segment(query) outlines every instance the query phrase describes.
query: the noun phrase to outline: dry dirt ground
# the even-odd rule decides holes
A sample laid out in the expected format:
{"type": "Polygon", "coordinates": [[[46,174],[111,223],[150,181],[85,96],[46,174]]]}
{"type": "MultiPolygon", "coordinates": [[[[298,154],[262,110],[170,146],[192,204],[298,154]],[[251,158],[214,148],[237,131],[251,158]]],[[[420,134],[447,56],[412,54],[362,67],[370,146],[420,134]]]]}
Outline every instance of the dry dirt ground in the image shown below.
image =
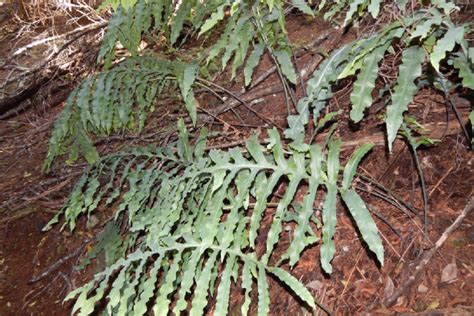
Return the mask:
{"type": "MultiPolygon", "coordinates": [[[[460,128],[452,112],[446,121],[444,98],[428,88],[420,93],[410,107],[411,112],[422,123],[430,127],[433,138],[440,138],[441,142],[434,147],[420,149],[418,153],[425,176],[430,199],[428,233],[424,234],[420,217],[423,208],[418,176],[411,151],[403,141],[397,141],[392,154],[388,155],[377,109],[370,113],[361,126],[352,126],[348,121],[350,87],[341,85],[330,103],[331,108],[343,110],[337,134],[347,143],[341,155],[347,159],[356,144],[368,139],[378,144],[363,162],[360,170],[414,210],[415,214],[380,197],[385,191],[376,186],[361,182],[357,185],[373,211],[384,240],[387,258],[383,267],[377,265],[362,243],[346,210],[340,206],[336,236],[337,253],[333,263],[334,273],[330,276],[323,274],[319,264],[319,245],[308,249],[292,272],[296,277],[307,285],[317,299],[339,315],[351,315],[369,312],[385,314],[401,313],[448,314],[468,315],[474,313],[474,212],[468,216],[429,263],[415,286],[402,295],[395,305],[389,308],[383,307],[380,302],[402,284],[410,275],[421,254],[432,245],[460,213],[473,193],[474,173],[474,155],[468,150],[460,128]],[[443,137],[447,120],[449,124],[443,137]]],[[[82,272],[74,268],[91,247],[89,240],[102,229],[100,222],[88,227],[82,222],[72,235],[68,230],[60,231],[59,226],[46,233],[41,229],[64,202],[78,176],[85,166],[81,163],[66,167],[57,166],[53,174],[45,175],[41,170],[54,120],[62,107],[61,103],[56,106],[33,106],[24,113],[0,122],[0,315],[70,315],[71,303],[61,303],[65,295],[90,277],[101,263],[82,272]]],[[[290,38],[295,43],[303,43],[331,29],[331,26],[319,20],[308,20],[296,13],[289,17],[290,38]]],[[[240,140],[250,133],[251,128],[265,125],[256,115],[239,108],[237,112],[241,118],[229,113],[220,117],[232,127],[223,139],[230,142],[240,140]]],[[[271,281],[271,315],[308,315],[307,311],[278,283],[271,281]]],[[[284,127],[287,110],[282,93],[266,96],[263,101],[255,105],[255,110],[274,124],[284,127]]],[[[332,30],[329,37],[319,49],[327,51],[357,36],[357,29],[344,34],[337,30],[332,30]]],[[[471,94],[453,98],[465,121],[473,98],[471,94]]],[[[230,314],[237,316],[243,296],[234,288],[230,314]]],[[[307,54],[297,60],[299,66],[311,61],[316,55],[307,54]]],[[[263,82],[263,86],[278,83],[278,77],[274,76],[263,82]]],[[[260,67],[259,72],[265,71],[270,62],[267,58],[260,67]]],[[[238,85],[228,84],[227,88],[237,90],[238,85]]],[[[283,235],[281,249],[285,247],[283,235]]]]}

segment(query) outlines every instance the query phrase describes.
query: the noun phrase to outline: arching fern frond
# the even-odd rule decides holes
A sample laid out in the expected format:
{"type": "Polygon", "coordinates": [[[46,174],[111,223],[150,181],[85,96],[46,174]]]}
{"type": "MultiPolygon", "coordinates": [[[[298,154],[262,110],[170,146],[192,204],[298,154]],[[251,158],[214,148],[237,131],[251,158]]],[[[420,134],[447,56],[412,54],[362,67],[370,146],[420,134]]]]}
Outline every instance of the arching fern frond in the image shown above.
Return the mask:
{"type": "MultiPolygon", "coordinates": [[[[311,108],[313,112],[313,119],[317,121],[328,100],[332,95],[333,86],[340,80],[358,74],[351,94],[352,110],[349,117],[355,122],[361,121],[364,115],[364,110],[370,107],[373,102],[372,95],[378,75],[380,62],[395,40],[403,41],[404,45],[399,73],[393,87],[390,105],[387,109],[387,117],[385,121],[387,126],[388,144],[390,150],[398,132],[405,112],[419,89],[415,81],[424,74],[423,67],[425,60],[429,62],[434,69],[434,77],[439,76],[440,63],[452,55],[455,68],[459,69],[459,75],[463,80],[464,87],[469,87],[471,82],[469,68],[466,63],[467,59],[458,56],[465,56],[468,50],[465,38],[467,25],[456,26],[450,21],[449,14],[457,7],[444,1],[436,1],[431,7],[416,12],[400,21],[393,22],[375,34],[365,39],[359,39],[336,50],[316,70],[307,84],[307,97],[301,99],[298,104],[297,115],[288,116],[288,128],[285,132],[285,136],[293,141],[292,147],[307,150],[303,145],[305,125],[309,123],[311,108]],[[459,45],[461,52],[455,52],[456,45],[459,45]]],[[[350,20],[357,10],[364,10],[367,6],[372,10],[376,11],[377,1],[352,1],[345,22],[350,20]]],[[[345,1],[338,1],[328,6],[333,8],[343,4],[345,1]]]]}
{"type": "MultiPolygon", "coordinates": [[[[69,295],[77,298],[74,309],[84,315],[90,314],[96,302],[107,297],[106,306],[109,313],[144,313],[147,306],[152,306],[156,314],[165,315],[172,309],[176,313],[185,309],[189,298],[192,306],[191,314],[201,315],[208,302],[208,296],[217,293],[216,314],[227,313],[231,284],[241,278],[246,294],[242,311],[248,311],[252,283],[256,282],[259,299],[259,311],[263,313],[269,310],[267,274],[271,274],[287,285],[294,294],[311,308],[315,308],[315,301],[304,285],[273,262],[289,261],[291,267],[296,264],[305,248],[319,240],[317,231],[310,224],[318,189],[326,188],[329,197],[318,203],[331,203],[335,217],[336,195],[340,192],[355,219],[362,236],[383,265],[383,247],[375,225],[362,200],[350,187],[358,162],[372,145],[366,145],[355,153],[344,171],[343,186],[339,185],[340,177],[338,142],[331,142],[327,158],[320,146],[312,146],[305,154],[294,150],[284,150],[277,130],[269,130],[269,145],[264,149],[253,136],[246,142],[246,154],[237,148],[226,151],[213,150],[204,156],[203,145],[205,140],[202,136],[194,148],[188,144],[186,131],[181,128],[181,136],[175,150],[151,147],[125,151],[106,157],[79,181],[67,204],[50,225],[63,216],[67,225],[73,230],[80,214],[89,214],[102,204],[118,203],[116,218],[127,215],[130,237],[137,242],[129,246],[131,253],[96,276],[94,280],[69,295]],[[256,241],[261,232],[262,215],[270,200],[279,200],[265,240],[265,252],[260,257],[256,252],[256,241]],[[285,219],[290,213],[295,223],[292,241],[281,258],[274,258],[274,247],[280,238],[285,219]],[[273,195],[275,185],[286,182],[286,188],[281,200],[273,195]],[[296,192],[308,185],[302,204],[296,203],[296,192]],[[108,286],[112,289],[108,294],[102,290],[108,286]],[[219,282],[217,287],[211,286],[215,279],[219,282]],[[189,296],[191,288],[195,289],[193,295],[189,296]]],[[[323,234],[323,247],[332,243],[332,234],[326,235],[328,229],[334,231],[335,222],[324,219],[323,234]]],[[[331,272],[330,262],[335,252],[321,252],[324,270],[331,272]]]]}
{"type": "Polygon", "coordinates": [[[196,122],[197,111],[195,98],[191,87],[197,75],[198,66],[194,64],[189,64],[173,61],[162,60],[152,55],[128,59],[114,68],[100,73],[82,82],[80,86],[72,92],[66,103],[65,108],[56,122],[51,139],[47,158],[45,162],[45,169],[49,169],[53,159],[67,149],[71,150],[69,161],[74,162],[79,154],[84,155],[90,163],[97,161],[98,155],[89,137],[90,133],[97,135],[109,135],[110,133],[126,129],[141,131],[144,126],[145,120],[149,113],[154,110],[154,106],[157,96],[177,82],[185,105],[193,121],[196,122]]]}

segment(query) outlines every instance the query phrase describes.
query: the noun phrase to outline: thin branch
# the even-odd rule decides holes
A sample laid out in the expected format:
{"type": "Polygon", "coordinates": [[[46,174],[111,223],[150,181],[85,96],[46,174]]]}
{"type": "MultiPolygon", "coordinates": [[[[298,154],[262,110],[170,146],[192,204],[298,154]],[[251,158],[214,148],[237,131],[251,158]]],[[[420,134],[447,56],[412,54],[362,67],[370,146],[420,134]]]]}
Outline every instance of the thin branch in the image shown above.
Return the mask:
{"type": "Polygon", "coordinates": [[[99,23],[95,23],[79,27],[69,32],[35,41],[27,45],[20,48],[13,53],[12,56],[16,56],[21,54],[25,52],[30,49],[40,45],[48,43],[48,42],[68,37],[68,36],[73,35],[79,33],[87,32],[105,27],[108,23],[109,22],[97,22],[99,23]]]}
{"type": "Polygon", "coordinates": [[[472,195],[469,201],[463,210],[452,224],[445,230],[441,236],[436,242],[433,248],[424,254],[420,262],[416,267],[414,271],[408,279],[388,298],[384,301],[384,305],[388,307],[394,305],[400,296],[404,294],[414,285],[420,274],[422,272],[433,256],[441,247],[452,233],[460,226],[462,222],[468,215],[474,207],[474,198],[472,195]]]}

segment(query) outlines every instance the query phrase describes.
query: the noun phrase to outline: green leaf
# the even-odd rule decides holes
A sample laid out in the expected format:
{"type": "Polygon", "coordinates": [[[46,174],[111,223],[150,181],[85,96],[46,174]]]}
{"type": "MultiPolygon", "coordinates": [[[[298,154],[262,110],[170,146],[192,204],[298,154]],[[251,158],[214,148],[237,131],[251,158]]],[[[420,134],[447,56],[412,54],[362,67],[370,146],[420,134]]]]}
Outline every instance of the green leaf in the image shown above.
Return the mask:
{"type": "Polygon", "coordinates": [[[443,20],[441,15],[437,10],[433,10],[433,17],[422,22],[417,24],[415,30],[411,33],[410,38],[413,39],[418,37],[422,40],[426,38],[430,32],[433,27],[441,24],[443,20]]]}
{"type": "Polygon", "coordinates": [[[388,45],[386,45],[378,48],[364,58],[362,68],[354,84],[354,87],[350,97],[352,104],[352,109],[350,113],[350,117],[356,123],[363,119],[363,113],[365,109],[371,106],[372,102],[372,92],[375,86],[375,81],[378,75],[378,64],[383,57],[388,45]]]}
{"type": "Polygon", "coordinates": [[[387,109],[387,116],[386,120],[388,139],[389,150],[392,151],[392,146],[403,120],[403,114],[408,108],[409,104],[418,90],[418,86],[414,83],[415,79],[421,75],[421,70],[424,59],[424,50],[420,47],[413,46],[408,48],[403,52],[402,59],[402,63],[399,68],[398,79],[392,95],[392,102],[387,109]]]}
{"type": "Polygon", "coordinates": [[[170,42],[171,46],[175,44],[183,28],[184,24],[184,22],[192,7],[192,1],[182,1],[178,9],[171,25],[170,42]]]}
{"type": "MultiPolygon", "coordinates": [[[[196,270],[198,262],[202,255],[202,250],[198,249],[193,251],[190,258],[189,258],[187,263],[186,268],[183,273],[181,279],[180,289],[178,294],[179,298],[173,310],[174,315],[179,315],[181,311],[185,310],[187,307],[186,296],[190,291],[194,283],[194,278],[196,274],[196,270]]],[[[207,296],[207,290],[206,293],[207,296]]]]}
{"type": "Polygon", "coordinates": [[[191,89],[191,87],[195,80],[199,69],[199,65],[194,63],[192,64],[185,64],[184,67],[183,75],[182,76],[178,81],[183,99],[186,99],[191,89]]]}
{"type": "Polygon", "coordinates": [[[345,190],[349,189],[353,180],[359,164],[361,160],[367,153],[369,151],[373,148],[374,144],[372,143],[366,143],[358,148],[352,155],[348,162],[346,164],[344,170],[342,185],[342,188],[345,190]]]}
{"type": "Polygon", "coordinates": [[[300,257],[301,252],[309,245],[306,240],[305,235],[307,230],[311,228],[309,224],[311,216],[314,214],[313,204],[316,196],[316,192],[318,188],[319,184],[318,177],[314,176],[310,178],[308,192],[305,196],[303,200],[303,205],[302,209],[298,212],[297,217],[297,221],[296,226],[294,232],[294,236],[292,241],[284,257],[289,257],[290,261],[289,263],[292,268],[296,264],[300,257]]]}
{"type": "Polygon", "coordinates": [[[201,35],[211,29],[220,21],[225,17],[224,12],[225,8],[230,4],[226,2],[218,7],[216,12],[212,13],[212,14],[205,22],[202,26],[200,30],[199,35],[201,35]]]}
{"type": "Polygon", "coordinates": [[[283,269],[277,267],[275,268],[270,268],[269,271],[288,286],[296,295],[306,303],[313,309],[315,309],[316,305],[313,297],[311,293],[294,277],[283,269]]]}
{"type": "Polygon", "coordinates": [[[209,288],[209,283],[211,279],[212,273],[212,269],[215,264],[218,252],[214,251],[209,257],[196,283],[196,287],[194,293],[194,297],[192,302],[192,306],[190,311],[190,315],[193,316],[202,315],[205,307],[207,304],[207,299],[209,288]]]}
{"type": "Polygon", "coordinates": [[[368,10],[374,19],[377,18],[378,15],[380,10],[380,0],[371,0],[371,1],[368,7],[368,10]]]}
{"type": "Polygon", "coordinates": [[[314,14],[312,10],[305,0],[292,0],[292,5],[302,12],[309,15],[314,16],[314,14]]]}
{"type": "Polygon", "coordinates": [[[155,262],[153,267],[150,272],[149,278],[143,283],[143,290],[134,305],[133,310],[133,315],[144,315],[147,311],[147,304],[153,295],[156,288],[156,282],[158,277],[157,275],[158,271],[161,266],[162,257],[160,256],[155,262]]]}
{"type": "MultiPolygon", "coordinates": [[[[471,110],[469,118],[470,119],[471,127],[472,134],[470,135],[474,135],[474,110],[471,110]]],[[[471,144],[474,144],[474,136],[472,136],[471,140],[471,144]]]]}
{"type": "Polygon", "coordinates": [[[320,252],[320,258],[322,267],[324,271],[328,273],[332,273],[332,267],[330,263],[334,256],[336,250],[334,242],[332,239],[334,235],[335,231],[336,223],[337,219],[336,215],[337,187],[334,185],[327,185],[327,194],[324,203],[322,213],[323,228],[322,229],[322,244],[320,252]]]}
{"type": "Polygon", "coordinates": [[[197,120],[197,108],[199,104],[197,100],[195,99],[194,94],[195,93],[190,92],[185,100],[185,106],[190,116],[193,126],[196,126],[197,120]]]}
{"type": "Polygon", "coordinates": [[[349,189],[350,190],[341,190],[341,195],[344,202],[348,208],[357,225],[358,228],[364,240],[367,244],[369,248],[376,256],[380,264],[384,265],[384,251],[381,239],[378,232],[378,229],[361,197],[353,190],[349,189]]]}
{"type": "Polygon", "coordinates": [[[283,198],[278,205],[277,209],[273,218],[272,224],[268,233],[266,245],[266,252],[262,258],[262,262],[266,264],[268,261],[273,251],[275,245],[279,239],[279,236],[282,230],[282,221],[286,212],[288,206],[292,201],[300,182],[302,179],[301,175],[295,175],[294,177],[288,185],[288,187],[283,198]]]}
{"type": "Polygon", "coordinates": [[[276,58],[284,76],[288,79],[291,83],[296,84],[296,75],[295,70],[292,63],[290,54],[285,50],[278,50],[273,52],[273,54],[276,58]]]}
{"type": "Polygon", "coordinates": [[[353,0],[350,4],[348,12],[347,12],[345,20],[343,24],[344,24],[344,26],[348,25],[349,22],[352,21],[353,16],[357,11],[359,6],[365,3],[368,0],[353,0]]]}
{"type": "Polygon", "coordinates": [[[244,69],[245,86],[247,86],[251,83],[254,70],[258,64],[262,55],[264,51],[265,46],[262,42],[253,46],[255,47],[249,57],[244,69]]]}
{"type": "Polygon", "coordinates": [[[268,285],[266,277],[266,272],[264,268],[260,267],[258,269],[258,288],[257,286],[258,294],[258,310],[257,314],[260,316],[267,315],[269,314],[270,298],[269,296],[268,285]]]}
{"type": "Polygon", "coordinates": [[[244,302],[241,307],[241,311],[242,315],[247,316],[250,305],[251,302],[250,293],[252,290],[252,276],[251,269],[253,265],[254,267],[253,263],[248,260],[245,260],[242,270],[242,287],[245,291],[244,296],[245,297],[244,302]]]}
{"type": "Polygon", "coordinates": [[[339,157],[341,142],[340,140],[332,140],[329,144],[329,148],[327,162],[327,171],[328,183],[332,185],[336,185],[339,172],[340,163],[339,162],[339,157]]]}
{"type": "Polygon", "coordinates": [[[182,268],[180,264],[182,259],[182,254],[183,253],[179,252],[173,257],[173,261],[166,275],[164,282],[160,286],[158,297],[153,308],[154,315],[160,316],[164,316],[168,315],[171,300],[167,297],[175,291],[174,283],[178,275],[179,270],[182,268]]]}
{"type": "Polygon", "coordinates": [[[445,57],[447,52],[452,51],[456,43],[461,43],[464,37],[464,29],[463,25],[458,27],[450,27],[446,33],[437,43],[434,47],[432,52],[430,55],[430,60],[433,67],[439,72],[439,64],[445,57]]]}
{"type": "Polygon", "coordinates": [[[287,119],[289,127],[283,132],[285,136],[293,141],[292,146],[299,147],[304,141],[305,126],[309,123],[310,108],[314,108],[314,118],[316,121],[319,117],[319,113],[324,107],[328,98],[332,96],[331,88],[331,84],[337,80],[339,74],[343,69],[347,61],[347,55],[350,50],[350,46],[346,45],[332,53],[328,59],[322,62],[321,66],[314,72],[311,78],[307,83],[307,92],[308,96],[299,100],[297,106],[298,115],[290,115],[287,119]]]}
{"type": "Polygon", "coordinates": [[[462,78],[462,85],[463,87],[468,88],[474,90],[474,70],[473,66],[469,62],[464,54],[461,53],[457,53],[453,59],[453,64],[454,68],[458,69],[459,73],[459,77],[462,78]]]}
{"type": "Polygon", "coordinates": [[[232,270],[235,263],[235,256],[228,256],[226,264],[224,270],[220,278],[220,283],[218,289],[218,293],[216,301],[215,310],[215,315],[223,315],[227,314],[228,310],[229,300],[230,296],[231,276],[232,270]]]}

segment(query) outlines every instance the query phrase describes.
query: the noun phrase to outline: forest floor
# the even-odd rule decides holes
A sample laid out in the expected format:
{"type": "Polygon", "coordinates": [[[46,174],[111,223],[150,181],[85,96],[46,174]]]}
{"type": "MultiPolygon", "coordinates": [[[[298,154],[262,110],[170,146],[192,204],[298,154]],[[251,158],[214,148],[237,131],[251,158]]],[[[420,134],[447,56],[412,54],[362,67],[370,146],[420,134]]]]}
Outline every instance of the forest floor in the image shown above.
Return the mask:
{"type": "MultiPolygon", "coordinates": [[[[379,116],[384,107],[375,105],[360,126],[352,126],[347,118],[350,110],[350,85],[340,87],[329,104],[332,109],[343,110],[337,133],[344,143],[342,157],[347,158],[355,146],[370,141],[378,144],[363,161],[360,170],[381,186],[359,183],[364,199],[379,216],[374,216],[383,238],[387,257],[383,267],[378,266],[361,241],[348,213],[340,206],[335,242],[338,250],[332,263],[334,270],[331,276],[324,275],[319,264],[319,245],[307,249],[291,273],[310,289],[317,300],[338,314],[352,315],[370,312],[384,314],[405,313],[470,315],[474,313],[474,212],[470,214],[429,262],[415,285],[404,293],[392,307],[386,308],[380,303],[409,278],[420,257],[442,234],[457,217],[473,194],[474,174],[474,157],[453,114],[448,114],[443,96],[431,89],[422,90],[410,106],[411,113],[421,123],[428,127],[430,138],[441,139],[437,145],[418,150],[429,196],[428,231],[423,232],[423,205],[418,175],[411,150],[404,141],[396,140],[392,154],[387,153],[383,128],[379,116]],[[390,203],[383,199],[383,192],[391,192],[390,203]]],[[[61,109],[65,98],[76,81],[72,83],[41,98],[32,97],[30,107],[19,114],[0,121],[0,315],[67,315],[71,313],[71,304],[62,302],[67,293],[83,283],[101,268],[101,257],[84,271],[75,268],[90,249],[92,238],[102,230],[100,214],[86,224],[83,219],[73,233],[58,226],[45,233],[42,228],[62,206],[78,177],[87,165],[83,163],[66,166],[57,165],[51,174],[43,174],[42,167],[54,121],[61,109]]],[[[244,108],[235,108],[238,116],[228,113],[220,117],[226,127],[211,125],[223,133],[219,142],[238,142],[253,132],[263,130],[268,122],[280,127],[286,124],[287,109],[283,93],[275,93],[261,98],[253,107],[267,122],[244,108]]],[[[309,20],[296,13],[288,16],[288,30],[291,41],[296,44],[305,43],[323,34],[328,34],[318,49],[327,52],[358,36],[360,30],[354,28],[345,33],[318,19],[309,20]]],[[[271,281],[271,315],[304,315],[308,312],[278,283],[271,281]]],[[[0,34],[0,59],[5,59],[12,48],[12,36],[17,30],[9,24],[10,31],[0,34]]],[[[452,96],[466,124],[473,94],[452,96]]],[[[230,305],[237,307],[230,314],[238,314],[243,297],[235,290],[230,305]]],[[[301,67],[317,58],[316,54],[304,54],[296,63],[301,67]]],[[[154,141],[138,137],[127,142],[130,146],[154,141]]],[[[273,75],[262,83],[263,87],[278,83],[278,76],[273,75]]],[[[112,140],[101,145],[101,153],[119,144],[112,140]]],[[[229,90],[239,91],[241,82],[224,84],[229,90]]],[[[269,67],[270,61],[268,57],[259,67],[257,75],[269,67]]],[[[161,115],[159,110],[150,119],[150,131],[161,115]]],[[[207,96],[198,99],[205,108],[207,96]]],[[[4,28],[13,20],[0,22],[4,28]]],[[[59,84],[56,78],[51,84],[59,84]]]]}

